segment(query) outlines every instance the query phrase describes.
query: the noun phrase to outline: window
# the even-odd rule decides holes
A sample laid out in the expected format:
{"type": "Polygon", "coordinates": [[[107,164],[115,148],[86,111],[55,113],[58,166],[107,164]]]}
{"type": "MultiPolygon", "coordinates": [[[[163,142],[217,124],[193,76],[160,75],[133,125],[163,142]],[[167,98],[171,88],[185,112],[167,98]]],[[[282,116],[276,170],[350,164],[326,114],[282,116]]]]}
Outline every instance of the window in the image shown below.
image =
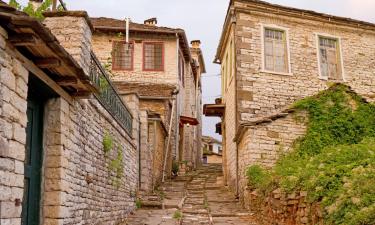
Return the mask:
{"type": "Polygon", "coordinates": [[[185,68],[185,64],[183,56],[180,53],[179,56],[179,66],[178,64],[179,68],[178,66],[179,72],[179,78],[182,83],[183,87],[184,85],[185,80],[184,82],[184,80],[185,76],[184,78],[185,68]]]}
{"type": "Polygon", "coordinates": [[[131,45],[127,45],[126,42],[122,41],[114,41],[113,43],[112,56],[112,69],[115,70],[132,70],[133,68],[133,49],[131,45]]]}
{"type": "Polygon", "coordinates": [[[144,43],[144,54],[143,58],[144,58],[143,64],[144,66],[144,70],[153,71],[163,71],[164,69],[164,48],[163,43],[144,43]]]}
{"type": "Polygon", "coordinates": [[[289,67],[289,59],[286,32],[285,30],[266,28],[265,27],[264,32],[264,70],[273,72],[284,73],[289,73],[290,68],[289,67]]]}
{"type": "Polygon", "coordinates": [[[337,80],[342,79],[342,69],[341,58],[339,48],[339,44],[338,39],[319,36],[319,60],[320,74],[321,78],[326,79],[330,79],[337,80]]]}

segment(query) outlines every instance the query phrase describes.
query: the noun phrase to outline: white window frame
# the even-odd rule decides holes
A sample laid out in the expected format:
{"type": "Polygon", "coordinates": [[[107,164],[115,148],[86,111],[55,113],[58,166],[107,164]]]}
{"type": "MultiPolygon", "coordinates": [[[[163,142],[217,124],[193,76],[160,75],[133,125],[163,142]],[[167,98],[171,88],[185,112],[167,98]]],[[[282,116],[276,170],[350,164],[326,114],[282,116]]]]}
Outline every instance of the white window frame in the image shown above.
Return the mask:
{"type": "Polygon", "coordinates": [[[281,75],[293,76],[291,65],[291,59],[289,35],[289,28],[283,27],[277,25],[271,24],[261,24],[261,50],[262,64],[261,71],[259,72],[281,75]],[[282,72],[270,71],[265,69],[265,40],[264,42],[265,36],[265,29],[272,29],[279,30],[285,32],[287,56],[288,63],[287,61],[288,68],[288,72],[282,72]]]}
{"type": "Polygon", "coordinates": [[[329,80],[329,77],[323,77],[322,75],[321,68],[320,49],[320,38],[328,38],[337,40],[338,48],[337,50],[339,54],[339,58],[341,67],[341,73],[342,79],[345,83],[346,79],[344,68],[344,64],[342,50],[342,44],[341,37],[328,34],[324,33],[313,33],[315,34],[316,46],[317,58],[319,75],[319,79],[327,81],[329,80]]]}

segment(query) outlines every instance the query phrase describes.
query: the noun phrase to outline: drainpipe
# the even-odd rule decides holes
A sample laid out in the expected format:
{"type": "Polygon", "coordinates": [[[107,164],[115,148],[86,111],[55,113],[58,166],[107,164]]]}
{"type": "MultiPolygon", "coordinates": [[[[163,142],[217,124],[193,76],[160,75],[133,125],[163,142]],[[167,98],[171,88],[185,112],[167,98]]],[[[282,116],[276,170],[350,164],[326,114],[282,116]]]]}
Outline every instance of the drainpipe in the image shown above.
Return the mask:
{"type": "MultiPolygon", "coordinates": [[[[237,71],[237,59],[236,54],[237,56],[236,45],[237,42],[236,37],[236,19],[235,15],[232,15],[232,23],[234,27],[233,30],[234,31],[233,36],[233,41],[234,45],[233,48],[235,48],[230,50],[233,51],[234,51],[233,57],[234,63],[234,73],[235,97],[235,127],[237,133],[238,127],[238,91],[237,87],[238,83],[237,78],[238,80],[237,71]]],[[[239,163],[238,142],[236,142],[236,193],[237,199],[239,196],[239,163]]]]}
{"type": "MultiPolygon", "coordinates": [[[[175,152],[176,158],[177,158],[179,150],[179,124],[180,123],[176,122],[175,131],[175,136],[176,134],[175,141],[175,152]]],[[[176,44],[177,48],[176,49],[176,54],[177,76],[178,77],[179,70],[178,66],[179,62],[179,47],[180,49],[179,40],[179,36],[177,32],[176,35],[176,44]]],[[[176,97],[176,109],[175,107],[176,113],[176,121],[178,121],[179,117],[179,106],[178,108],[179,100],[177,94],[176,97]]],[[[179,78],[177,78],[177,82],[179,88],[180,87],[179,78]]],[[[181,159],[177,159],[180,161],[181,161],[181,159]]]]}

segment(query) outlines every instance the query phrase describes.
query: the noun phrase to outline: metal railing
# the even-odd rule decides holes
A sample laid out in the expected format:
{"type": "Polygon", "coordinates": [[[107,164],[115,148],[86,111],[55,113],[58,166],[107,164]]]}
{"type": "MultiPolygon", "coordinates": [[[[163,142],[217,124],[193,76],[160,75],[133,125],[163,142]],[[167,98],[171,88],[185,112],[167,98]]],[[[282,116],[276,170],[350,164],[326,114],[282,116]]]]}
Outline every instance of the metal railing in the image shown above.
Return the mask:
{"type": "MultiPolygon", "coordinates": [[[[108,76],[106,71],[101,64],[94,53],[91,50],[91,59],[89,77],[92,83],[97,88],[98,92],[94,94],[101,104],[122,127],[131,137],[132,134],[132,123],[133,119],[132,115],[120,96],[117,90],[113,84],[108,76]]],[[[58,0],[64,11],[67,11],[66,5],[62,0],[58,0]]],[[[53,1],[54,10],[56,10],[57,0],[53,1]]]]}
{"type": "Polygon", "coordinates": [[[89,74],[90,79],[94,84],[98,88],[99,92],[94,94],[102,105],[117,121],[126,131],[130,136],[132,132],[132,123],[133,119],[132,115],[120,96],[118,92],[108,76],[106,71],[101,64],[93,52],[91,52],[91,56],[90,75],[89,74]]]}

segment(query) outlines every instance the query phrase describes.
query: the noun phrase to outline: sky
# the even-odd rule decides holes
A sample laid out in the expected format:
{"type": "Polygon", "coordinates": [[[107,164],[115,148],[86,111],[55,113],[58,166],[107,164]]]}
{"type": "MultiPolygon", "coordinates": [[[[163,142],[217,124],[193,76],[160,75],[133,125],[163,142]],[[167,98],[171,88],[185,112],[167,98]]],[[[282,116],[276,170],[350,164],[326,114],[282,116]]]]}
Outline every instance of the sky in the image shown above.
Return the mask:
{"type": "MultiPolygon", "coordinates": [[[[230,0],[64,0],[68,8],[72,10],[86,10],[91,17],[97,17],[101,16],[122,19],[129,17],[135,22],[141,23],[146,19],[154,17],[158,17],[158,25],[163,26],[181,28],[185,30],[188,37],[189,41],[199,39],[202,43],[201,47],[205,58],[207,73],[202,77],[203,95],[203,104],[214,102],[215,98],[220,97],[221,92],[220,69],[219,65],[212,63],[216,52],[228,6],[230,0]]],[[[268,2],[282,5],[311,10],[334,15],[347,17],[375,23],[375,0],[268,0],[268,2]]],[[[203,134],[212,136],[221,140],[221,136],[215,134],[215,124],[219,122],[219,118],[203,118],[203,134]]],[[[26,4],[28,0],[18,0],[22,5],[26,4]]]]}

